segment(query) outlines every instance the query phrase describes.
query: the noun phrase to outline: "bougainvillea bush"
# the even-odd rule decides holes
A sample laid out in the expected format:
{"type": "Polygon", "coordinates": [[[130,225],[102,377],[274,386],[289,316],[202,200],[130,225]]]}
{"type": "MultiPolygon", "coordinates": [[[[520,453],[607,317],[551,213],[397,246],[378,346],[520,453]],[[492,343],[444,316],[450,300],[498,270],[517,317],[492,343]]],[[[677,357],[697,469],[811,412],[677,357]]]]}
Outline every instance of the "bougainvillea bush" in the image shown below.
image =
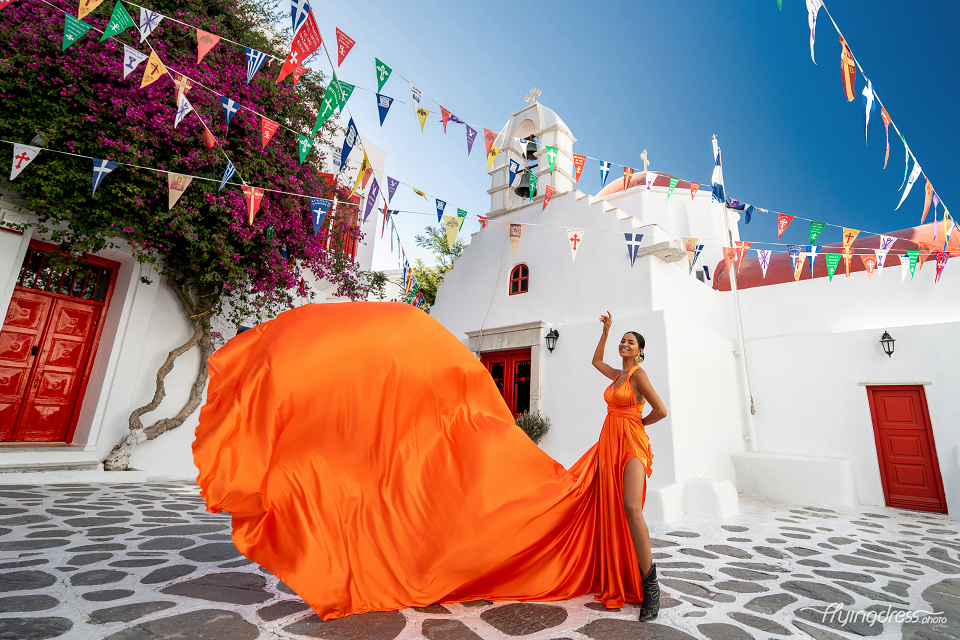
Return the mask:
{"type": "MultiPolygon", "coordinates": [[[[267,191],[253,225],[248,223],[242,191],[235,183],[217,191],[229,156],[241,177],[254,186],[324,198],[334,197],[334,184],[322,173],[328,160],[315,149],[301,166],[296,135],[281,127],[264,149],[261,144],[261,117],[241,108],[227,129],[220,96],[197,85],[186,95],[196,109],[175,129],[175,85],[168,75],[141,90],[144,62],[125,79],[122,72],[123,43],[149,54],[135,27],[102,43],[98,41],[114,6],[107,0],[83,20],[95,27],[63,52],[64,10],[76,15],[76,0],[17,0],[0,13],[0,139],[101,158],[214,179],[193,181],[173,210],[168,210],[167,174],[118,166],[91,195],[92,160],[42,151],[11,186],[38,216],[40,231],[49,233],[67,259],[83,261],[83,256],[126,240],[138,261],[152,263],[177,294],[196,332],[191,341],[171,353],[160,373],[154,401],[130,415],[131,445],[179,425],[199,404],[206,377],[206,361],[216,346],[210,320],[220,316],[233,324],[270,317],[288,306],[298,293],[301,268],[339,286],[338,294],[356,298],[366,296],[366,277],[342,250],[346,235],[357,235],[346,214],[335,216],[332,227],[314,235],[309,199],[267,191]],[[201,368],[190,399],[178,416],[144,428],[138,417],[156,408],[163,397],[162,379],[178,355],[198,344],[202,350],[201,368]],[[210,150],[203,142],[200,115],[219,143],[210,150]]],[[[269,6],[231,0],[150,0],[150,9],[166,15],[148,40],[166,67],[302,133],[310,134],[325,87],[322,75],[308,71],[294,88],[292,75],[276,85],[281,62],[266,63],[247,85],[245,49],[222,41],[197,65],[196,27],[282,58],[288,52],[269,6]]],[[[328,148],[335,127],[331,121],[317,134],[317,147],[328,148]]],[[[123,468],[130,452],[107,461],[110,468],[123,468]]],[[[125,5],[136,20],[138,7],[125,5]]]]}

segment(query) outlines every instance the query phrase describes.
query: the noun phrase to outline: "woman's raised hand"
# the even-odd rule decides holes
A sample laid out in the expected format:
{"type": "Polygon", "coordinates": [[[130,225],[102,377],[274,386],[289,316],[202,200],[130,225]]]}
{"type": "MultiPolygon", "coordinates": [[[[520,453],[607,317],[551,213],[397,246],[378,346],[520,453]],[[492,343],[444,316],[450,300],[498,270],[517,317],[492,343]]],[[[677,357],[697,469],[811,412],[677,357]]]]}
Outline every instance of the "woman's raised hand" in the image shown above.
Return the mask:
{"type": "Polygon", "coordinates": [[[608,331],[612,323],[612,315],[609,311],[604,315],[600,315],[600,320],[604,326],[604,331],[608,331]]]}

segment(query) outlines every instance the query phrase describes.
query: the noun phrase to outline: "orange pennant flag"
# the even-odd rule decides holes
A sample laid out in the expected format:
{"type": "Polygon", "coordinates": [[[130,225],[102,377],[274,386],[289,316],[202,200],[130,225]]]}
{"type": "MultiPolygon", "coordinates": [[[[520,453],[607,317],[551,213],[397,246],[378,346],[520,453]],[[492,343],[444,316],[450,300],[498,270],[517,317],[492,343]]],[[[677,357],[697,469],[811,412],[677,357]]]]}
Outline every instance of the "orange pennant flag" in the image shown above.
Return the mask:
{"type": "Polygon", "coordinates": [[[843,228],[843,234],[842,239],[844,248],[849,248],[860,232],[860,230],[853,229],[849,228],[843,228]]]}
{"type": "Polygon", "coordinates": [[[141,89],[153,83],[166,73],[166,69],[160,60],[155,51],[152,51],[150,56],[147,62],[141,84],[141,89]]]}
{"type": "Polygon", "coordinates": [[[851,51],[841,34],[839,40],[842,46],[841,57],[841,65],[843,86],[846,97],[849,103],[855,99],[856,65],[851,51]]]}
{"type": "Polygon", "coordinates": [[[869,279],[873,280],[872,279],[872,275],[877,266],[877,261],[875,256],[863,254],[860,257],[868,273],[869,279]]]}
{"type": "Polygon", "coordinates": [[[806,258],[806,252],[800,252],[796,263],[796,267],[794,273],[795,281],[799,281],[801,277],[803,272],[803,268],[806,258]]]}
{"type": "Polygon", "coordinates": [[[221,37],[202,30],[198,28],[196,32],[197,37],[198,55],[197,63],[199,64],[205,55],[214,47],[218,44],[221,37]]]}
{"type": "Polygon", "coordinates": [[[884,165],[884,169],[886,168],[889,157],[890,150],[889,139],[889,126],[892,122],[891,118],[885,108],[881,107],[881,117],[883,122],[885,126],[886,134],[886,152],[884,165]]]}
{"type": "Polygon", "coordinates": [[[264,193],[263,189],[243,185],[241,187],[247,206],[248,220],[251,226],[256,215],[259,210],[264,193]]]}
{"type": "Polygon", "coordinates": [[[853,254],[853,247],[845,247],[841,250],[841,254],[844,260],[845,266],[846,277],[850,277],[850,265],[853,254]]]}
{"type": "Polygon", "coordinates": [[[742,261],[753,242],[734,241],[737,247],[737,271],[739,271],[742,261]]]}
{"type": "Polygon", "coordinates": [[[921,220],[921,224],[923,224],[926,216],[928,213],[934,191],[931,182],[927,178],[925,189],[925,196],[924,207],[922,216],[921,220]]]}
{"type": "Polygon", "coordinates": [[[918,265],[917,269],[918,271],[922,269],[922,266],[926,258],[928,257],[932,250],[931,246],[925,243],[919,243],[919,247],[920,251],[918,258],[918,265]]]}
{"type": "Polygon", "coordinates": [[[631,178],[635,171],[636,170],[627,166],[623,167],[624,177],[624,191],[629,187],[629,183],[631,178]]]}
{"type": "Polygon", "coordinates": [[[78,11],[78,18],[82,20],[83,18],[99,6],[104,0],[81,0],[78,11]]]}

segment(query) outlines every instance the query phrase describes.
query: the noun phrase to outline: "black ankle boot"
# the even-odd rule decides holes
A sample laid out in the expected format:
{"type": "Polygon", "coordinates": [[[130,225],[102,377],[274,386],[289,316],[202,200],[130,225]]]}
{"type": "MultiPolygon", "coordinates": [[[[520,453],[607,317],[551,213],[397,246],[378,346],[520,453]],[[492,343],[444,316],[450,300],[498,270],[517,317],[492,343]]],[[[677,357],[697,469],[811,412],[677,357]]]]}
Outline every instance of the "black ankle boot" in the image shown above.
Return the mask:
{"type": "Polygon", "coordinates": [[[652,564],[650,570],[646,576],[642,576],[642,584],[643,596],[639,620],[644,622],[656,620],[660,606],[660,590],[657,578],[656,564],[652,564]]]}

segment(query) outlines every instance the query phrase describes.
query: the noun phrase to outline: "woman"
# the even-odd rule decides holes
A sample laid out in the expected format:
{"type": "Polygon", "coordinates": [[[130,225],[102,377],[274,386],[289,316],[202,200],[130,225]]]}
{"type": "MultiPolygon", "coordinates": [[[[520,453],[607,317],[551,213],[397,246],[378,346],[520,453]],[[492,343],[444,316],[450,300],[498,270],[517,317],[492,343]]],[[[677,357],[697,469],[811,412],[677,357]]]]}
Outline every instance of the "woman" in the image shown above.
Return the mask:
{"type": "MultiPolygon", "coordinates": [[[[633,385],[665,415],[644,374],[631,371],[615,387],[602,437],[568,470],[547,455],[519,429],[488,371],[460,340],[424,312],[401,303],[307,304],[237,335],[209,359],[210,381],[192,449],[207,510],[231,513],[233,542],[242,553],[277,576],[326,620],[356,613],[483,599],[535,601],[565,600],[591,593],[609,609],[643,601],[641,572],[649,558],[643,530],[630,534],[637,517],[643,500],[643,463],[650,467],[638,415],[625,419],[620,413],[637,411],[633,385]]],[[[625,363],[640,352],[626,345],[625,363]]],[[[654,601],[645,609],[655,615],[654,601]]]]}
{"type": "Polygon", "coordinates": [[[639,564],[642,578],[643,600],[641,606],[640,621],[652,621],[658,616],[660,594],[655,565],[652,560],[649,532],[642,513],[646,490],[646,477],[650,476],[653,456],[644,427],[662,420],[667,414],[666,409],[640,365],[644,358],[645,339],[638,333],[631,331],[622,336],[619,346],[619,354],[622,358],[622,366],[620,370],[603,362],[603,354],[613,316],[608,312],[600,317],[603,327],[602,334],[591,363],[602,373],[613,381],[603,394],[608,406],[608,412],[598,445],[619,450],[619,455],[600,457],[601,460],[617,459],[626,463],[616,469],[607,471],[605,475],[622,473],[623,509],[639,564]],[[646,418],[642,418],[642,410],[648,400],[652,409],[646,418]]]}

